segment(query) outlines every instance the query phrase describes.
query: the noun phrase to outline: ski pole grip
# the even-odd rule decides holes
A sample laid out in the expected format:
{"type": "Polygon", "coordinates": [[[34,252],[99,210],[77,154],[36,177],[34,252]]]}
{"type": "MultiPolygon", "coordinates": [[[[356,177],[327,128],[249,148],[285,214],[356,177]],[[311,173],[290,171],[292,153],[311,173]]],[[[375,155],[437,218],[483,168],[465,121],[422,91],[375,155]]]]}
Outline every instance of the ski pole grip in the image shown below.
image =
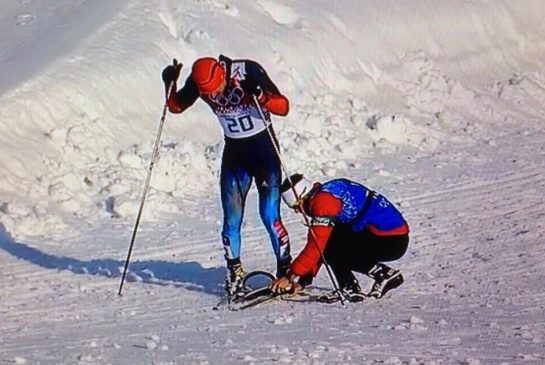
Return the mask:
{"type": "Polygon", "coordinates": [[[176,58],[173,58],[173,66],[178,69],[181,69],[183,66],[183,64],[178,62],[176,58]]]}
{"type": "Polygon", "coordinates": [[[168,102],[169,97],[173,90],[172,90],[176,84],[177,78],[179,77],[179,73],[181,69],[183,66],[183,64],[178,62],[177,58],[173,58],[172,65],[174,68],[176,72],[176,76],[174,80],[170,80],[170,81],[167,86],[166,84],[165,87],[165,97],[168,102]]]}

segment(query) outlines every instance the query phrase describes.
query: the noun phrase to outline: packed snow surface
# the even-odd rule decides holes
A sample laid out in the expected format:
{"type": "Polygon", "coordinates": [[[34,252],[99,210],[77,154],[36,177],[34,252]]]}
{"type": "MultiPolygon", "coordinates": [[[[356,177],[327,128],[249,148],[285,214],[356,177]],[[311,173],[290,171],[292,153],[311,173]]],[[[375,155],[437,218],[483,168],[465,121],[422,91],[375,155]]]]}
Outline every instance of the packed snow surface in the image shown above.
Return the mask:
{"type": "MultiPolygon", "coordinates": [[[[0,272],[0,364],[399,364],[422,365],[455,364],[545,364],[545,127],[545,3],[537,0],[399,1],[357,0],[326,1],[264,0],[110,0],[4,0],[0,12],[0,272]],[[401,208],[411,227],[410,251],[393,266],[402,270],[407,282],[382,300],[342,306],[278,301],[241,312],[211,309],[223,296],[224,262],[219,234],[221,229],[218,176],[223,140],[218,122],[202,101],[181,115],[168,115],[122,297],[117,291],[164,104],[161,70],[175,58],[185,65],[180,78],[185,79],[196,57],[220,54],[259,61],[291,103],[289,116],[273,118],[285,165],[292,172],[301,172],[316,180],[347,176],[384,193],[401,208]]],[[[252,189],[246,209],[242,255],[246,270],[273,270],[275,264],[266,233],[257,215],[256,192],[252,189]]],[[[282,208],[295,254],[303,247],[306,229],[300,217],[282,208]]],[[[324,271],[314,283],[322,291],[332,287],[324,271]]],[[[367,289],[372,283],[361,275],[361,284],[367,289]]]]}

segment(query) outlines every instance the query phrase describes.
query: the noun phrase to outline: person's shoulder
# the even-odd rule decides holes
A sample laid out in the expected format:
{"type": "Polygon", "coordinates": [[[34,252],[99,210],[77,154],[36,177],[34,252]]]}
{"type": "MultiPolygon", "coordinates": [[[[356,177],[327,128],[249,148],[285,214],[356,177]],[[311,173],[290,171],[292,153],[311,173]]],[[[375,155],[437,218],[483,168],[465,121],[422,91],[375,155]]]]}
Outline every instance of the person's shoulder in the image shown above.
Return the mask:
{"type": "Polygon", "coordinates": [[[218,60],[229,66],[229,65],[234,64],[242,64],[248,69],[264,70],[264,68],[258,61],[248,58],[241,58],[233,59],[226,56],[222,54],[218,55],[218,60]]]}
{"type": "Polygon", "coordinates": [[[331,193],[327,191],[316,191],[310,198],[311,202],[315,203],[314,204],[333,200],[337,200],[337,198],[331,193]]]}
{"type": "Polygon", "coordinates": [[[337,214],[340,210],[342,205],[341,201],[332,194],[326,191],[318,191],[310,197],[309,205],[309,209],[310,213],[314,216],[333,216],[337,214]]]}
{"type": "Polygon", "coordinates": [[[190,93],[199,96],[198,87],[193,78],[191,72],[187,77],[184,84],[183,88],[179,91],[182,91],[182,89],[184,93],[190,93]]]}
{"type": "Polygon", "coordinates": [[[264,72],[264,69],[262,65],[258,62],[254,60],[250,59],[236,59],[238,60],[233,60],[233,63],[239,63],[243,64],[246,71],[251,74],[253,73],[257,73],[264,72]]]}

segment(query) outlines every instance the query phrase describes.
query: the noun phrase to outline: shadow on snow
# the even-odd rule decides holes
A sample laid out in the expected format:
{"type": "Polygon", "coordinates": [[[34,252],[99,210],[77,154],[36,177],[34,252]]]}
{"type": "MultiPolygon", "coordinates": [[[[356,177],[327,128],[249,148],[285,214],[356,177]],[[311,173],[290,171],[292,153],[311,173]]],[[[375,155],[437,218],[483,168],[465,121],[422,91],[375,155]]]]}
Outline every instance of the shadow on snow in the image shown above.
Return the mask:
{"type": "MultiPolygon", "coordinates": [[[[147,284],[166,285],[173,285],[214,295],[222,295],[224,291],[223,286],[225,275],[225,268],[204,268],[197,262],[173,262],[157,260],[132,261],[125,281],[140,281],[147,284]]],[[[16,242],[0,222],[0,248],[14,256],[45,268],[70,271],[77,274],[99,275],[111,278],[120,278],[122,273],[125,262],[106,258],[102,259],[84,260],[63,256],[57,256],[45,253],[37,249],[22,243],[16,242]]]]}

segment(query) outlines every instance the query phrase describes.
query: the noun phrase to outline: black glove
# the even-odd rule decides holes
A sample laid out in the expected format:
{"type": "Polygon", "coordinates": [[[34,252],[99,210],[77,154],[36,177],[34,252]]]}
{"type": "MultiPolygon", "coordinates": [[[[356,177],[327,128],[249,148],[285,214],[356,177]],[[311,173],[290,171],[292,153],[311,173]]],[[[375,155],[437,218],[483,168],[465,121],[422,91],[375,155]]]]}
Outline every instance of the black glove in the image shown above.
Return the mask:
{"type": "Polygon", "coordinates": [[[246,78],[246,79],[240,81],[240,87],[242,88],[245,93],[257,96],[258,98],[261,97],[261,96],[263,92],[260,86],[252,79],[246,78]]]}
{"type": "Polygon", "coordinates": [[[313,280],[313,275],[311,274],[308,274],[301,276],[298,281],[298,285],[299,284],[304,288],[312,284],[313,280]]]}
{"type": "Polygon", "coordinates": [[[181,70],[183,65],[180,63],[178,63],[176,59],[173,59],[173,64],[166,67],[162,72],[162,79],[165,84],[165,86],[168,86],[178,80],[180,73],[181,70]]]}

